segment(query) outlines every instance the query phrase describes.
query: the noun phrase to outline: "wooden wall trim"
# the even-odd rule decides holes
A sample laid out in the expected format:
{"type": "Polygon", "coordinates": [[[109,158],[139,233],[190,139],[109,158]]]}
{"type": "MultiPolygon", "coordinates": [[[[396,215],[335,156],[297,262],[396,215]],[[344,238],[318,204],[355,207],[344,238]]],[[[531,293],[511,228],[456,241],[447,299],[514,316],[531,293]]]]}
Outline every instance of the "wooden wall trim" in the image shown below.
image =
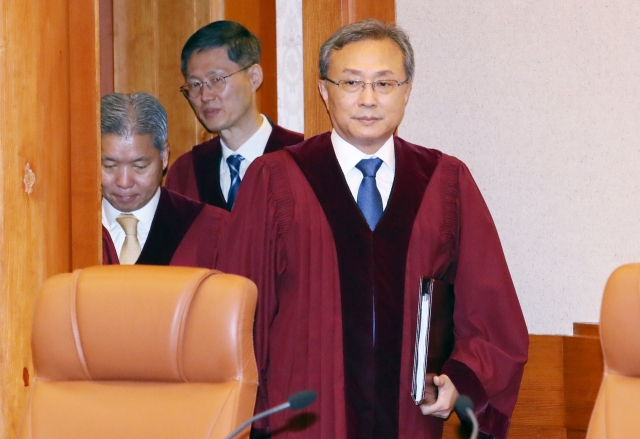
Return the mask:
{"type": "Polygon", "coordinates": [[[89,2],[69,1],[69,38],[71,83],[70,90],[70,142],[71,198],[71,252],[73,269],[101,264],[101,199],[100,146],[100,77],[99,0],[89,2]]]}

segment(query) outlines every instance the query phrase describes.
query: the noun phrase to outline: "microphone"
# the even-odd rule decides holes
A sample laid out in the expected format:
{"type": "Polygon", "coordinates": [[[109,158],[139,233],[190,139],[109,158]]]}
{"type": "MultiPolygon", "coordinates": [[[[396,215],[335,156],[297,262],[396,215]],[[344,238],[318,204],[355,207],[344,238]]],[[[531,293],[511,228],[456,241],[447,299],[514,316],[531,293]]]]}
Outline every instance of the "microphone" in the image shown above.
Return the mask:
{"type": "Polygon", "coordinates": [[[242,424],[228,436],[224,439],[231,439],[238,435],[241,431],[254,422],[261,419],[276,413],[287,409],[298,410],[306,407],[316,399],[316,392],[312,390],[306,390],[294,394],[288,397],[286,402],[254,416],[249,419],[242,424]]]}
{"type": "Polygon", "coordinates": [[[478,431],[479,428],[477,419],[474,413],[474,406],[472,400],[468,396],[464,395],[459,395],[455,402],[455,410],[462,423],[463,422],[472,422],[472,432],[469,439],[477,439],[478,431]]]}

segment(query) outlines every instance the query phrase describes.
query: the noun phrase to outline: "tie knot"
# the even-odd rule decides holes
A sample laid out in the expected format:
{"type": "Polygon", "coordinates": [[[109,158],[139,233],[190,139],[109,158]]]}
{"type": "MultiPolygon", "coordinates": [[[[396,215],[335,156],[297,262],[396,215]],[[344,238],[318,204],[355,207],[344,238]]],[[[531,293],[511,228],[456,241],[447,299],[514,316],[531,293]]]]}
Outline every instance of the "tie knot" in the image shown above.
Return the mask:
{"type": "Polygon", "coordinates": [[[240,165],[241,161],[243,161],[244,157],[238,154],[234,155],[230,155],[226,160],[230,168],[237,173],[239,173],[240,165]]]}
{"type": "Polygon", "coordinates": [[[121,214],[115,219],[121,226],[125,232],[126,235],[130,235],[137,236],[137,225],[139,221],[134,215],[130,214],[121,214]]]}
{"type": "Polygon", "coordinates": [[[375,157],[367,159],[362,159],[355,167],[363,173],[364,177],[375,177],[376,174],[383,162],[380,158],[375,157]]]}

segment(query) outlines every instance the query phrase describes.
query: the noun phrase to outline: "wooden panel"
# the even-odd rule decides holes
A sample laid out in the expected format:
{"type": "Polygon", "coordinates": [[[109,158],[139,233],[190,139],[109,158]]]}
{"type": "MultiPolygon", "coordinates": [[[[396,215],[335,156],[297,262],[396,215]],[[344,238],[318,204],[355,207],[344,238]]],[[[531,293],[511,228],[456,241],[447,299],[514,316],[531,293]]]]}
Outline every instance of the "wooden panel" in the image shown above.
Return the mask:
{"type": "Polygon", "coordinates": [[[453,415],[444,423],[443,439],[457,439],[461,437],[459,432],[460,426],[460,422],[458,418],[455,414],[451,414],[453,415]]]}
{"type": "Polygon", "coordinates": [[[71,164],[71,199],[72,269],[101,264],[101,246],[100,143],[100,77],[98,0],[82,2],[73,1],[69,2],[69,16],[70,72],[73,72],[70,90],[70,122],[71,164]]]}
{"type": "Polygon", "coordinates": [[[582,430],[573,430],[567,429],[567,439],[585,439],[586,437],[586,431],[582,430]]]}
{"type": "Polygon", "coordinates": [[[100,70],[100,95],[102,96],[114,91],[114,56],[113,51],[114,47],[113,34],[113,0],[99,0],[99,14],[100,70]]]}
{"type": "Polygon", "coordinates": [[[395,22],[396,17],[395,0],[378,0],[374,2],[358,0],[348,0],[349,11],[348,16],[349,23],[368,18],[374,18],[379,20],[384,23],[395,22]]]}
{"type": "Polygon", "coordinates": [[[512,418],[512,426],[532,426],[564,428],[563,371],[563,341],[561,336],[530,335],[529,359],[524,372],[520,393],[512,418]]]}
{"type": "Polygon", "coordinates": [[[304,109],[305,115],[304,120],[305,138],[330,130],[331,124],[324,104],[319,93],[317,85],[318,75],[318,54],[321,44],[334,32],[343,25],[342,13],[343,12],[342,0],[317,0],[315,1],[304,1],[302,6],[303,18],[303,55],[304,77],[304,109]]]}
{"type": "Polygon", "coordinates": [[[277,123],[277,78],[276,45],[276,0],[262,0],[258,2],[253,2],[233,0],[226,0],[224,7],[224,19],[236,21],[242,24],[260,39],[262,47],[261,65],[264,73],[264,81],[257,94],[257,102],[259,111],[277,123]]]}
{"type": "Polygon", "coordinates": [[[199,124],[192,111],[187,101],[179,90],[184,81],[180,68],[180,57],[182,48],[187,40],[196,29],[196,22],[199,27],[208,23],[207,15],[195,18],[196,2],[192,0],[186,1],[171,1],[163,0],[159,2],[157,22],[156,26],[164,30],[157,35],[156,57],[157,61],[157,90],[155,94],[162,103],[167,112],[169,123],[169,139],[171,146],[171,163],[182,154],[192,148],[197,142],[198,133],[197,128],[199,124]]]}
{"type": "Polygon", "coordinates": [[[599,329],[599,324],[595,323],[573,323],[573,336],[591,337],[600,338],[599,329]]]}
{"type": "Polygon", "coordinates": [[[114,40],[114,91],[125,93],[144,90],[155,95],[158,89],[157,76],[158,69],[156,32],[167,31],[169,23],[157,23],[157,0],[140,0],[136,1],[122,0],[113,0],[114,40]]]}
{"type": "Polygon", "coordinates": [[[562,428],[550,428],[526,426],[516,426],[511,427],[508,438],[511,439],[567,439],[566,431],[562,428]]]}
{"type": "Polygon", "coordinates": [[[0,261],[0,437],[15,438],[28,391],[26,375],[33,377],[29,340],[33,305],[37,293],[46,277],[70,270],[70,165],[69,100],[70,93],[68,0],[28,1],[0,0],[0,112],[0,261]],[[30,164],[36,178],[32,194],[25,194],[22,183],[25,163],[30,164]]]}
{"type": "MultiPolygon", "coordinates": [[[[514,410],[509,438],[513,439],[522,438],[565,438],[566,434],[564,425],[563,370],[563,338],[559,336],[530,335],[529,359],[524,371],[519,397],[514,410]]],[[[448,439],[458,438],[459,422],[457,416],[452,416],[445,424],[445,430],[443,438],[448,439]]]]}
{"type": "Polygon", "coordinates": [[[565,424],[570,430],[586,431],[595,402],[602,378],[604,369],[602,353],[599,338],[589,337],[577,337],[563,337],[564,345],[564,369],[565,391],[565,424]]]}
{"type": "Polygon", "coordinates": [[[142,0],[134,2],[125,0],[112,0],[114,21],[114,89],[118,92],[148,91],[158,97],[167,112],[169,121],[169,141],[171,145],[170,163],[197,144],[212,137],[199,123],[188,103],[179,91],[179,87],[184,81],[180,69],[180,54],[186,40],[199,28],[210,22],[221,18],[223,0],[142,0]]]}

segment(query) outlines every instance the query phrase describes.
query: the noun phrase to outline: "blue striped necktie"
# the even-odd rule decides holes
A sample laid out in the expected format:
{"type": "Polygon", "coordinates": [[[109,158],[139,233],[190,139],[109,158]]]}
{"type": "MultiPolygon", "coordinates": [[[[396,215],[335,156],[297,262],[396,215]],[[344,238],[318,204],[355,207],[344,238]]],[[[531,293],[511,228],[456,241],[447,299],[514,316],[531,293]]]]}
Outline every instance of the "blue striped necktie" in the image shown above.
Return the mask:
{"type": "Polygon", "coordinates": [[[358,190],[357,203],[367,222],[371,230],[373,231],[382,215],[383,211],[382,199],[376,183],[376,174],[383,162],[380,158],[376,157],[362,160],[355,166],[363,173],[363,179],[358,190]]]}
{"type": "Polygon", "coordinates": [[[245,158],[238,154],[229,156],[226,160],[230,170],[230,177],[231,183],[227,199],[227,204],[230,211],[235,203],[236,196],[241,182],[240,173],[240,166],[241,162],[245,158]]]}

